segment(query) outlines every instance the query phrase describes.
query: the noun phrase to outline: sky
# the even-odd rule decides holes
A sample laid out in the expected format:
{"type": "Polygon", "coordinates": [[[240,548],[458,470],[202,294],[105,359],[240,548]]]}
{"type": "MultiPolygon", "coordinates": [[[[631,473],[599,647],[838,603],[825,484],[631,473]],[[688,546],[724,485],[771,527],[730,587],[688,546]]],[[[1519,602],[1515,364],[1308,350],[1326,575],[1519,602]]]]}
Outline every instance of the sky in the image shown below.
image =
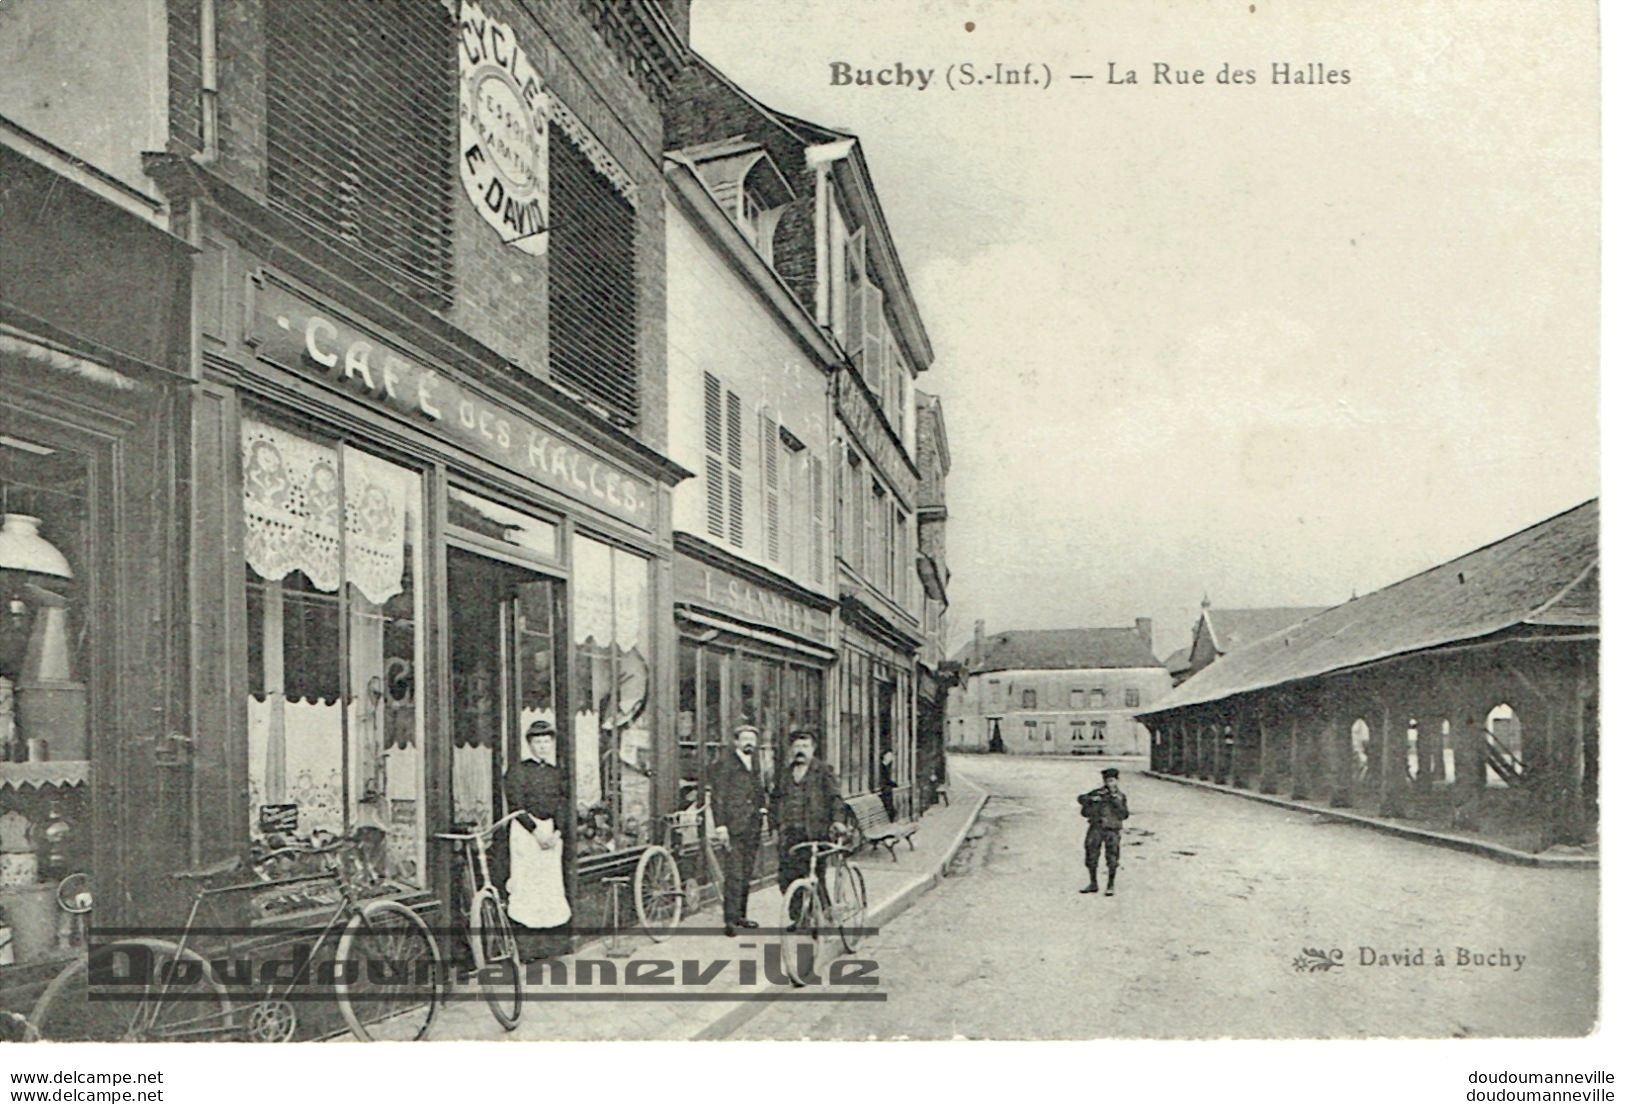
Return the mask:
{"type": "Polygon", "coordinates": [[[755,97],[796,115],[857,133],[936,355],[918,386],[943,398],[953,464],[948,483],[951,626],[956,644],[983,618],[989,630],[1114,625],[1152,616],[1159,656],[1187,644],[1204,594],[1218,607],[1338,604],[1499,538],[1598,494],[1599,129],[1596,6],[1582,0],[1421,2],[1166,0],[693,0],[692,45],[755,97]],[[933,71],[924,89],[831,84],[832,64],[933,71]],[[995,65],[1050,67],[1050,87],[945,81],[967,63],[983,76],[995,65]],[[1274,63],[1348,71],[1347,84],[1271,84],[1274,63]],[[1202,84],[1153,84],[1154,63],[1205,72],[1202,84]],[[1223,65],[1255,71],[1255,84],[1217,83],[1223,65]]]}

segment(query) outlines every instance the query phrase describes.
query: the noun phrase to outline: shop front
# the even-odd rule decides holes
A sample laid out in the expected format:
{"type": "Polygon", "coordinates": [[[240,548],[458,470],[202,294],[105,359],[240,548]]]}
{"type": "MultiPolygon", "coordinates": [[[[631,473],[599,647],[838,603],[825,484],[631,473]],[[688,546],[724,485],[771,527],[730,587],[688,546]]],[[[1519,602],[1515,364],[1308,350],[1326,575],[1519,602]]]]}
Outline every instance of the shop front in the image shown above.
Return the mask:
{"type": "MultiPolygon", "coordinates": [[[[835,658],[833,601],[687,535],[677,536],[673,576],[673,597],[678,638],[676,739],[677,749],[677,810],[701,799],[711,766],[727,750],[729,735],[738,724],[753,724],[760,732],[759,768],[766,784],[787,760],[790,734],[804,729],[816,733],[820,756],[831,756],[825,720],[835,658]]],[[[765,846],[759,869],[769,870],[775,861],[771,846],[765,846]]]]}
{"type": "Polygon", "coordinates": [[[897,819],[911,819],[923,811],[916,792],[917,768],[915,677],[917,640],[895,628],[858,599],[848,595],[841,603],[840,683],[838,688],[840,752],[835,761],[844,792],[849,796],[867,793],[889,795],[897,819]]]}
{"type": "Polygon", "coordinates": [[[409,318],[350,309],[343,285],[326,288],[242,255],[244,301],[219,316],[218,354],[205,357],[212,457],[199,451],[199,480],[224,473],[212,510],[198,514],[199,542],[215,554],[199,588],[225,611],[203,680],[224,689],[201,705],[219,725],[213,749],[224,793],[201,830],[224,853],[325,833],[374,839],[381,872],[401,896],[460,904],[455,854],[435,834],[504,815],[504,777],[525,753],[524,733],[541,720],[552,726],[571,813],[563,818],[566,892],[575,915],[556,946],[605,922],[601,877],[628,868],[650,837],[664,756],[657,689],[670,644],[659,632],[668,487],[685,473],[630,439],[522,393],[409,318]]]}
{"type": "MultiPolygon", "coordinates": [[[[179,445],[177,411],[186,387],[176,362],[183,357],[190,249],[146,219],[7,147],[0,147],[0,175],[7,195],[0,207],[0,272],[0,1010],[25,1012],[46,981],[83,953],[90,908],[115,923],[137,914],[152,875],[186,862],[191,791],[173,756],[186,723],[180,555],[174,538],[178,487],[170,478],[179,445]]],[[[138,208],[142,197],[132,191],[120,197],[138,208]]]]}

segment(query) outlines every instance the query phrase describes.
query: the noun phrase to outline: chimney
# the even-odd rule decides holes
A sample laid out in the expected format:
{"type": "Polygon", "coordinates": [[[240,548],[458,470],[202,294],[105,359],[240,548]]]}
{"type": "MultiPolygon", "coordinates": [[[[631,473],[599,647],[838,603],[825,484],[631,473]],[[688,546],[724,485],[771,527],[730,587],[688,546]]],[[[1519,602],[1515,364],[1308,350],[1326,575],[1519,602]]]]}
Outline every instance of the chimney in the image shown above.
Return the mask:
{"type": "Polygon", "coordinates": [[[973,668],[979,665],[983,657],[984,649],[985,621],[981,619],[977,619],[974,624],[974,631],[971,658],[973,668]]]}
{"type": "Polygon", "coordinates": [[[1153,622],[1151,618],[1140,617],[1135,619],[1135,628],[1148,647],[1154,650],[1153,639],[1153,622]]]}

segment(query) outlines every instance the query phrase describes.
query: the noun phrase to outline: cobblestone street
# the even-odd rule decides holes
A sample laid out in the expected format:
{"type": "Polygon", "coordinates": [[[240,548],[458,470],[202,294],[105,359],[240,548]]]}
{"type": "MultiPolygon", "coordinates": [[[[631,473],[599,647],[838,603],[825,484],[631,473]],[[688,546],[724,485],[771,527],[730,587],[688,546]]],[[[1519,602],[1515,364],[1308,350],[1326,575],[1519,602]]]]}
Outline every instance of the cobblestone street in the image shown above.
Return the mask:
{"type": "Polygon", "coordinates": [[[864,951],[877,959],[888,1001],[872,1005],[774,1004],[736,1033],[747,1038],[1452,1037],[1580,1035],[1592,1029],[1597,1007],[1597,871],[1523,868],[1397,838],[1307,814],[1144,778],[1135,763],[1121,764],[1133,814],[1125,830],[1118,896],[1082,896],[1082,831],[1074,795],[1097,784],[1102,761],[960,756],[951,771],[988,789],[990,802],[948,879],[877,935],[864,951]],[[1321,971],[1294,968],[1306,948],[1342,953],[1342,964],[1321,971]]]}

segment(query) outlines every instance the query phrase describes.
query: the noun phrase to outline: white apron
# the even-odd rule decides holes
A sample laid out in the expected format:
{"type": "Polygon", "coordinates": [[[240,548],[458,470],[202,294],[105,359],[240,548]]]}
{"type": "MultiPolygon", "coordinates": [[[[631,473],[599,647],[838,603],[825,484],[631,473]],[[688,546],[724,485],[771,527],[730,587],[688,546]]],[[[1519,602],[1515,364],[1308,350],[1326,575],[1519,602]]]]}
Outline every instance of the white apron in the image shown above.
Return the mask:
{"type": "Polygon", "coordinates": [[[527,831],[517,822],[510,823],[509,842],[508,914],[515,921],[530,928],[552,928],[566,923],[571,917],[571,910],[565,895],[563,876],[563,842],[550,819],[537,819],[535,833],[527,831]],[[553,840],[553,847],[543,848],[540,841],[553,840]]]}

